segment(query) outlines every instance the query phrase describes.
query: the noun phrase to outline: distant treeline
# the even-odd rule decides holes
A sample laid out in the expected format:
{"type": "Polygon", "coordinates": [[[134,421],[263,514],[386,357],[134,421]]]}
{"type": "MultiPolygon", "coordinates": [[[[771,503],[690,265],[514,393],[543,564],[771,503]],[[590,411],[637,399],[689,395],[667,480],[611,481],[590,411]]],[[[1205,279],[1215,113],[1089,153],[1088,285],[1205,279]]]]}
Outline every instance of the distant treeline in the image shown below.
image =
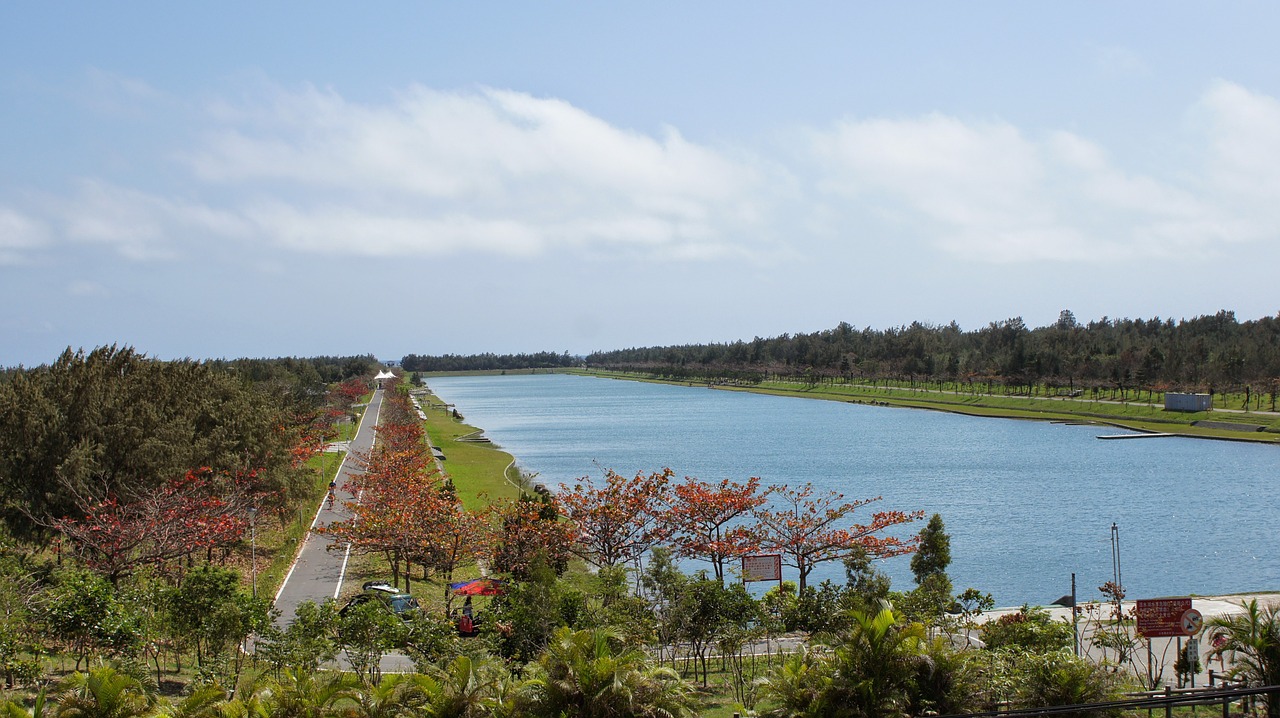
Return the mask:
{"type": "Polygon", "coordinates": [[[1246,387],[1273,393],[1280,378],[1280,316],[1240,322],[1230,310],[1191,319],[1102,319],[1082,324],[1065,309],[1053,325],[1031,329],[1019,318],[996,322],[977,330],[964,331],[954,322],[944,327],[919,323],[884,330],[856,329],[846,322],[830,330],[727,343],[639,348],[592,353],[585,362],[595,368],[640,371],[668,378],[696,378],[759,381],[774,377],[790,377],[995,382],[1007,385],[1030,385],[1142,387],[1164,390],[1232,391],[1246,387]]]}
{"type": "Polygon", "coordinates": [[[316,395],[322,394],[328,385],[338,383],[354,377],[371,377],[384,367],[373,355],[358,356],[325,356],[305,358],[290,357],[249,359],[245,358],[231,360],[221,359],[204,362],[212,369],[225,370],[252,384],[286,386],[295,392],[316,395]]]}
{"type": "Polygon", "coordinates": [[[460,355],[424,356],[411,354],[404,357],[401,364],[404,370],[412,372],[510,370],[536,368],[556,368],[580,366],[582,362],[581,358],[572,357],[567,353],[540,352],[529,354],[507,354],[501,355],[489,353],[474,355],[460,355]]]}

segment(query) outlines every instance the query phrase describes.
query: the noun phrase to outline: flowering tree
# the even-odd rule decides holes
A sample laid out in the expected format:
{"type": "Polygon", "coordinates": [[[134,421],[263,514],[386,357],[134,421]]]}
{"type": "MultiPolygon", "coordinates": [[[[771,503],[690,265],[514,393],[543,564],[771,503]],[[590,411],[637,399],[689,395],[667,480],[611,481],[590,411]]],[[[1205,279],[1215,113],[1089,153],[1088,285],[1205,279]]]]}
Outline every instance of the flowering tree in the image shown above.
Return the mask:
{"type": "Polygon", "coordinates": [[[661,505],[673,472],[669,469],[647,475],[640,473],[630,480],[611,470],[606,470],[604,485],[598,488],[587,477],[571,488],[562,484],[559,495],[568,518],[574,525],[577,537],[574,553],[602,568],[633,561],[643,554],[662,535],[656,516],[661,505]]]}
{"type": "Polygon", "coordinates": [[[444,484],[437,472],[429,469],[421,451],[393,450],[386,446],[381,446],[368,456],[360,457],[366,471],[355,477],[344,488],[359,496],[358,500],[344,503],[351,519],[334,522],[317,529],[317,533],[328,535],[362,553],[383,553],[390,565],[394,582],[399,585],[401,573],[409,580],[409,563],[422,553],[427,525],[445,498],[444,484]]]}
{"type": "Polygon", "coordinates": [[[876,535],[896,525],[908,523],[923,518],[923,512],[886,511],[874,513],[869,524],[852,524],[844,528],[840,527],[845,518],[861,507],[879,501],[881,497],[846,502],[843,494],[832,492],[816,495],[810,483],[797,490],[782,486],[773,489],[775,509],[760,509],[755,512],[757,527],[764,548],[781,554],[785,563],[799,571],[799,589],[803,592],[809,574],[818,563],[845,558],[860,546],[873,557],[882,558],[914,552],[917,539],[903,541],[895,537],[876,535]]]}
{"type": "Polygon", "coordinates": [[[390,564],[394,582],[398,585],[403,574],[407,591],[413,563],[438,571],[448,580],[457,568],[487,554],[492,542],[490,516],[465,510],[445,477],[436,469],[427,449],[421,425],[409,407],[408,397],[401,393],[390,393],[386,399],[386,417],[377,427],[378,445],[371,453],[356,457],[364,469],[345,487],[360,497],[346,504],[352,518],[336,522],[317,530],[352,546],[356,551],[384,554],[390,564]]]}
{"type": "Polygon", "coordinates": [[[673,486],[665,510],[660,513],[659,520],[663,534],[675,553],[681,557],[706,559],[712,564],[715,576],[723,584],[726,561],[757,551],[760,544],[758,535],[745,525],[731,525],[736,520],[764,504],[768,491],[761,489],[759,477],[750,477],[745,484],[722,479],[719,483],[703,482],[687,476],[684,481],[673,486]]]}
{"type": "Polygon", "coordinates": [[[445,588],[446,612],[449,608],[453,597],[447,585],[452,581],[454,571],[463,566],[476,563],[478,559],[489,555],[493,534],[490,517],[485,513],[468,511],[452,492],[440,492],[436,501],[423,507],[428,511],[421,518],[419,540],[411,557],[420,564],[439,572],[444,580],[445,588]]]}
{"type": "Polygon", "coordinates": [[[208,467],[187,472],[183,477],[170,481],[154,493],[127,502],[113,496],[85,508],[83,519],[67,518],[54,523],[70,540],[72,549],[88,566],[114,583],[143,565],[154,565],[199,551],[227,546],[240,540],[248,525],[247,512],[254,498],[247,488],[248,478],[217,477],[208,467]]]}
{"type": "Polygon", "coordinates": [[[539,497],[523,497],[516,501],[496,505],[498,526],[493,555],[493,564],[495,569],[518,578],[525,578],[539,556],[558,574],[565,570],[575,541],[574,524],[561,518],[561,504],[554,495],[544,494],[539,497]]]}
{"type": "Polygon", "coordinates": [[[344,409],[348,409],[370,391],[371,387],[366,379],[359,377],[353,377],[334,388],[331,393],[335,401],[344,409]]]}
{"type": "Polygon", "coordinates": [[[336,434],[333,423],[337,415],[333,410],[314,409],[310,411],[297,413],[294,417],[294,424],[296,428],[296,437],[289,451],[291,468],[300,469],[312,458],[321,453],[336,434]]]}

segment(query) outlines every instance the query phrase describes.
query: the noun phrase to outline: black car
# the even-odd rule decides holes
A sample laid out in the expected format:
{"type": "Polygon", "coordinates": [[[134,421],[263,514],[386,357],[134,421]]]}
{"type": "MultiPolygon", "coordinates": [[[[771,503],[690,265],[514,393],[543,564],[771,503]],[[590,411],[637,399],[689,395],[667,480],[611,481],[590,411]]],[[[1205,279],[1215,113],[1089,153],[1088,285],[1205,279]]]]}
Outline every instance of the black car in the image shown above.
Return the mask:
{"type": "Polygon", "coordinates": [[[382,605],[393,614],[405,620],[411,620],[420,610],[419,602],[411,595],[401,591],[393,586],[384,582],[368,582],[362,585],[362,593],[354,597],[339,611],[339,615],[346,616],[350,610],[374,600],[382,605]]]}

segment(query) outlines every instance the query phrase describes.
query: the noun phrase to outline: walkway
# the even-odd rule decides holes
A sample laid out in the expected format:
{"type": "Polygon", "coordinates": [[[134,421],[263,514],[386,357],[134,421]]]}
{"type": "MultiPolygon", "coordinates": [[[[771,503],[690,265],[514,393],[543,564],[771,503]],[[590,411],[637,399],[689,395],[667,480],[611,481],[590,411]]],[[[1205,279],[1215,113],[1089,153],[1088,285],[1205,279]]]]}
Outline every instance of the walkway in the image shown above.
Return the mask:
{"type": "MultiPolygon", "coordinates": [[[[283,628],[292,622],[299,604],[305,601],[321,602],[329,598],[337,598],[341,591],[348,553],[344,550],[329,550],[332,539],[309,532],[275,598],[275,606],[280,612],[275,624],[283,628]]],[[[366,454],[371,450],[383,396],[382,389],[377,389],[361,419],[356,435],[350,443],[350,450],[343,460],[338,472],[337,500],[332,509],[321,504],[312,523],[313,528],[349,518],[344,502],[353,500],[353,495],[342,487],[363,471],[351,458],[352,454],[366,454]]]]}

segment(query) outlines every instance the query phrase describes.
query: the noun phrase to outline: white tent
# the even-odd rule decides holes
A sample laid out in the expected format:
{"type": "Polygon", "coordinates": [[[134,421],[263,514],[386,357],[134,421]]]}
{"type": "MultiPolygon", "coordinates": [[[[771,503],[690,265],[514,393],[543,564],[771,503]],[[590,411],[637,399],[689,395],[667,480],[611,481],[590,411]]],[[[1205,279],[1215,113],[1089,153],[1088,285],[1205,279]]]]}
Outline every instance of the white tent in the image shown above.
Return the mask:
{"type": "Polygon", "coordinates": [[[387,370],[383,370],[377,374],[374,378],[375,381],[378,381],[386,379],[392,379],[397,378],[395,374],[387,370]]]}

